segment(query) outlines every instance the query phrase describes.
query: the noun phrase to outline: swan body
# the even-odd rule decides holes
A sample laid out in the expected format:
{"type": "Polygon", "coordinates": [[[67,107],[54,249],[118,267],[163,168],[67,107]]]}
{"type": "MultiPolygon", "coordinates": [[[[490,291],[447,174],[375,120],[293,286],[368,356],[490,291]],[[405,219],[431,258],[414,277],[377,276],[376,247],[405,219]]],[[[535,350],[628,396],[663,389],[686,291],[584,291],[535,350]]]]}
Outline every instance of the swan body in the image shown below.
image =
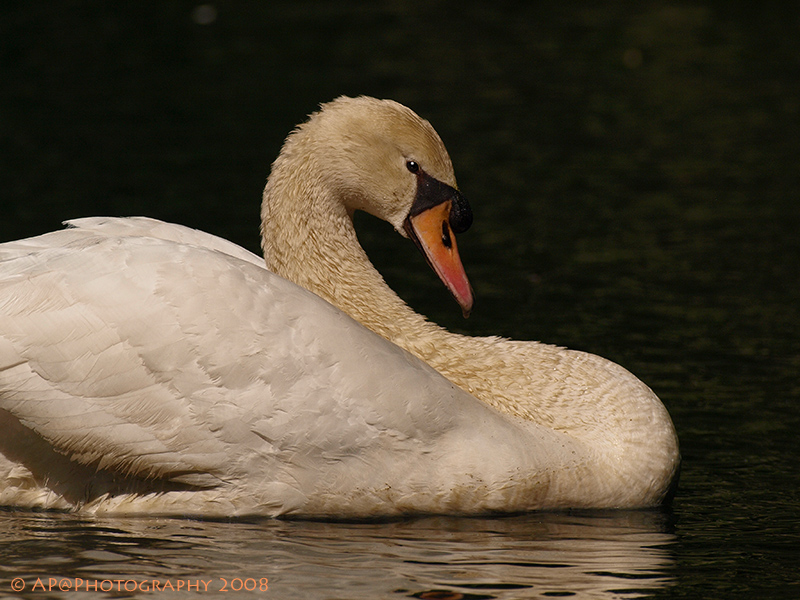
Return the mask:
{"type": "Polygon", "coordinates": [[[288,137],[265,188],[261,219],[265,260],[210,234],[146,218],[90,218],[71,221],[67,229],[0,246],[0,504],[101,513],[225,516],[252,515],[341,518],[378,517],[419,513],[472,514],[566,508],[643,507],[663,502],[675,479],[679,462],[677,439],[669,416],[656,396],[630,373],[601,357],[538,343],[467,337],[449,333],[416,314],[387,287],[358,244],[351,222],[354,210],[369,210],[415,241],[466,312],[471,308],[471,289],[461,269],[454,234],[469,224],[468,206],[457,190],[447,151],[430,125],[397,102],[342,98],[326,105],[288,137]]]}

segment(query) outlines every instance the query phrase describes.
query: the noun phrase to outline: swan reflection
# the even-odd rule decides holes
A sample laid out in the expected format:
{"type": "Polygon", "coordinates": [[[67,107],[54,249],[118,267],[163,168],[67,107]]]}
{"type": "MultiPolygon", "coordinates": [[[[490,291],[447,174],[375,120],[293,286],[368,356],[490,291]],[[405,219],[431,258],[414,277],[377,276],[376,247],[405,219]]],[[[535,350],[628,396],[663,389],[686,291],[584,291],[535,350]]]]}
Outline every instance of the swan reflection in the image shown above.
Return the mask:
{"type": "MultiPolygon", "coordinates": [[[[213,579],[216,591],[223,580],[269,578],[269,598],[418,598],[511,599],[567,596],[573,598],[636,598],[673,584],[673,560],[670,548],[676,538],[669,531],[669,516],[657,511],[570,513],[545,513],[495,519],[438,517],[378,523],[342,523],[287,521],[218,522],[163,519],[85,519],[74,515],[19,513],[0,513],[0,536],[7,542],[0,553],[4,578],[80,577],[86,580],[170,580],[196,578],[213,579]]],[[[202,588],[187,595],[203,595],[202,588]]]]}

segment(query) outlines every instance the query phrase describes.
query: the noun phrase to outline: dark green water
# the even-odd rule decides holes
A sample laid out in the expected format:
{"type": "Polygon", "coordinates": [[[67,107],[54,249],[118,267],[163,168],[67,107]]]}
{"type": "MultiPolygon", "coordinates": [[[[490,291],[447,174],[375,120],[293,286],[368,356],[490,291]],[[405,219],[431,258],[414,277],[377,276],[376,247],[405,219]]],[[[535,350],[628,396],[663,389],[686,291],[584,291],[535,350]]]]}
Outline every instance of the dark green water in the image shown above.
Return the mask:
{"type": "Polygon", "coordinates": [[[363,243],[391,285],[419,311],[452,330],[547,341],[605,355],[635,372],[659,394],[673,415],[682,443],[683,475],[674,506],[668,513],[532,515],[510,519],[437,519],[378,525],[89,521],[63,516],[0,512],[0,538],[17,543],[0,547],[1,595],[15,576],[40,577],[269,577],[272,598],[359,598],[422,597],[429,590],[449,590],[466,598],[613,597],[794,598],[800,595],[800,472],[800,384],[800,9],[785,3],[712,2],[562,3],[396,1],[368,2],[221,2],[208,25],[194,3],[6,2],[0,8],[0,241],[41,233],[77,216],[142,214],[198,227],[257,250],[258,204],[268,168],[287,132],[319,103],[341,94],[390,97],[409,105],[435,125],[450,150],[462,190],[472,202],[476,225],[458,241],[478,298],[473,316],[466,322],[410,244],[381,224],[360,218],[363,243]]]}

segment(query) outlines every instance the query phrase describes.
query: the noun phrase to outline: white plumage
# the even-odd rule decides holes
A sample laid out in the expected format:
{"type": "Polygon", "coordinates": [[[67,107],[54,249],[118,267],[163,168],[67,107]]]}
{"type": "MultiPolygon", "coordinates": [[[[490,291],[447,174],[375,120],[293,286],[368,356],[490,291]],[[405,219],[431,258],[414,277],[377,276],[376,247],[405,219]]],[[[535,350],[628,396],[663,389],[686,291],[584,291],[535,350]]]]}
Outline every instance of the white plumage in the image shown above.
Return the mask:
{"type": "Polygon", "coordinates": [[[600,358],[540,344],[454,336],[416,316],[384,285],[350,232],[352,211],[358,207],[388,219],[400,231],[416,195],[414,185],[406,181],[408,152],[437,179],[454,186],[449,159],[429,125],[396,103],[362,98],[335,100],[289,138],[266,188],[264,215],[265,251],[270,268],[340,305],[367,328],[323,299],[267,269],[264,260],[216,236],[150,219],[80,219],[64,230],[0,246],[0,504],[117,513],[363,517],[416,513],[472,513],[571,507],[641,506],[656,503],[666,494],[679,462],[674,429],[658,398],[628,372],[600,358]],[[494,398],[481,397],[486,386],[500,388],[494,398]],[[394,161],[393,140],[404,162],[394,161]]]}

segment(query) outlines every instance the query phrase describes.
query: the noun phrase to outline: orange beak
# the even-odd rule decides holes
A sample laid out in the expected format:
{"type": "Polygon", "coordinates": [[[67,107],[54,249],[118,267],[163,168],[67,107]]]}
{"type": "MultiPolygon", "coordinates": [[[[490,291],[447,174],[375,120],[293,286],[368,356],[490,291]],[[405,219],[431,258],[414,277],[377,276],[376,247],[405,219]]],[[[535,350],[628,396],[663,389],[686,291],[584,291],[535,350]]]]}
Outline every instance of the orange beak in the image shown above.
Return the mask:
{"type": "Polygon", "coordinates": [[[472,289],[459,256],[455,237],[450,225],[451,200],[447,200],[406,219],[405,230],[421,251],[430,265],[461,307],[464,318],[468,317],[473,305],[473,296],[472,289]]]}

